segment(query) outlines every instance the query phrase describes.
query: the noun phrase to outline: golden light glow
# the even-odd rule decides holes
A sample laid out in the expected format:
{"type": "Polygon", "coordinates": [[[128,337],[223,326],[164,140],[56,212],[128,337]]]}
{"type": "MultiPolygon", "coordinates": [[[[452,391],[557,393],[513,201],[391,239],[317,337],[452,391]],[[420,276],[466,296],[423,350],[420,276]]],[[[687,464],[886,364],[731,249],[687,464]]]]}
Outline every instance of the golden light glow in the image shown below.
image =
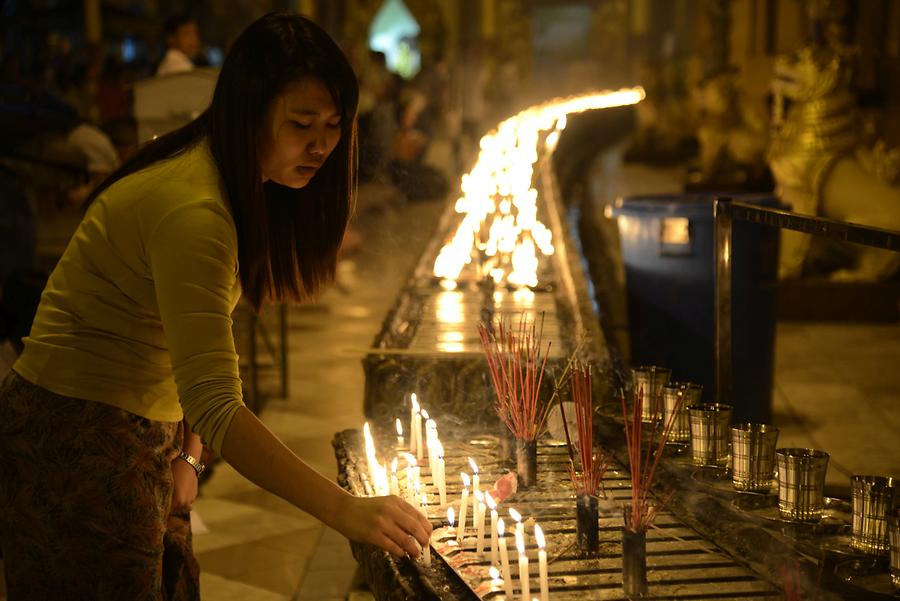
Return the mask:
{"type": "Polygon", "coordinates": [[[554,253],[551,231],[537,218],[537,191],[532,187],[539,146],[547,153],[553,152],[567,123],[567,115],[586,111],[635,104],[644,99],[644,89],[637,87],[556,99],[524,110],[500,123],[495,129],[481,139],[478,159],[470,172],[462,176],[460,186],[462,194],[453,206],[463,217],[454,234],[441,249],[435,261],[434,272],[446,290],[454,289],[450,283],[459,279],[466,266],[477,260],[477,277],[491,276],[497,284],[506,283],[518,288],[538,286],[539,255],[548,256],[554,253]]]}

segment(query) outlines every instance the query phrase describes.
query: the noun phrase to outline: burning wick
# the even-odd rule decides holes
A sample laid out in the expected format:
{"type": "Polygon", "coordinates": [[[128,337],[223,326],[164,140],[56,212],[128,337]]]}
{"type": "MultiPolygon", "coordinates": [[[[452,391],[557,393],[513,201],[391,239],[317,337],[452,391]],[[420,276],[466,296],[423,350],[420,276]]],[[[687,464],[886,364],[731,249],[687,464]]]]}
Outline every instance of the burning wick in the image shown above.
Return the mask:
{"type": "Polygon", "coordinates": [[[541,601],[549,601],[549,595],[548,573],[547,560],[547,554],[545,550],[545,539],[541,528],[537,523],[534,527],[535,538],[539,549],[538,553],[539,565],[539,578],[541,594],[541,601]]]}
{"type": "Polygon", "coordinates": [[[498,559],[498,536],[497,521],[498,519],[497,506],[494,500],[489,493],[485,493],[485,499],[487,506],[490,510],[491,514],[491,565],[496,564],[498,559]]]}
{"type": "Polygon", "coordinates": [[[453,507],[448,507],[447,513],[447,517],[449,526],[448,534],[453,535],[453,532],[455,520],[455,512],[453,507]]]}

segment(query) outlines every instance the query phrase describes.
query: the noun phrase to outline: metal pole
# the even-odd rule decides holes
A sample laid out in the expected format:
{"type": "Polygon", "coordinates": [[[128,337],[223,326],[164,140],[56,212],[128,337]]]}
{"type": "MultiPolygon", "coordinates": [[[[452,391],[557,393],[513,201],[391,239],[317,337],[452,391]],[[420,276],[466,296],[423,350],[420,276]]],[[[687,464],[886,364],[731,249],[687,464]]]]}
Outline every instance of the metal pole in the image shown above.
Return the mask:
{"type": "Polygon", "coordinates": [[[714,202],[715,252],[715,333],[716,403],[732,403],[732,287],[732,202],[730,198],[717,198],[714,202]]]}

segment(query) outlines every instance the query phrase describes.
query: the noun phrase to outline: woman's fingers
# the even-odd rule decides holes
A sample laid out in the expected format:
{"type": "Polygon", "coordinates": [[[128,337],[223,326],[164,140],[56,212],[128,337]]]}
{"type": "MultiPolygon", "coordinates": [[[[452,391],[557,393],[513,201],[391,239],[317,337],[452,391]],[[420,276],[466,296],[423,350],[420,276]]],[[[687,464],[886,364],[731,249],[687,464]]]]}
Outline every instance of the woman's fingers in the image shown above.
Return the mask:
{"type": "Polygon", "coordinates": [[[388,525],[385,533],[393,542],[403,549],[406,554],[413,558],[417,558],[420,552],[420,548],[415,538],[395,523],[388,525]]]}
{"type": "Polygon", "coordinates": [[[422,545],[427,544],[430,539],[432,527],[429,521],[417,510],[407,503],[401,500],[398,504],[395,518],[400,528],[413,537],[422,545]]]}
{"type": "Polygon", "coordinates": [[[384,534],[379,533],[372,542],[374,544],[390,553],[396,557],[401,558],[407,553],[400,546],[384,534]]]}

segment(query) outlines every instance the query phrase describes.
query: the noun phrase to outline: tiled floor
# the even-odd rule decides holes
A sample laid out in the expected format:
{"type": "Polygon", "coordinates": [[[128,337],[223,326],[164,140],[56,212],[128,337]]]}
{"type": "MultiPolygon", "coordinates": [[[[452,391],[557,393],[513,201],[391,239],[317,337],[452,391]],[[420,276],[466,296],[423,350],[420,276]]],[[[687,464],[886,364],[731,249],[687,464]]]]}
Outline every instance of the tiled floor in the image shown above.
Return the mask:
{"type": "MultiPolygon", "coordinates": [[[[290,396],[286,399],[270,399],[261,417],[299,455],[321,472],[334,477],[335,465],[330,442],[335,431],[362,425],[363,372],[359,363],[433,228],[441,207],[434,204],[417,204],[366,213],[360,221],[364,242],[359,251],[342,262],[338,286],[330,290],[315,304],[290,311],[290,396]]],[[[781,444],[820,447],[832,453],[829,482],[835,489],[846,485],[848,474],[861,472],[900,475],[900,325],[782,323],[777,330],[775,420],[781,431],[781,444]]],[[[347,598],[355,565],[345,540],[310,517],[245,481],[224,463],[219,463],[194,506],[209,532],[195,535],[195,549],[202,568],[201,585],[205,599],[220,601],[334,601],[347,598]]],[[[356,591],[352,600],[365,600],[365,592],[356,591]]],[[[4,597],[0,571],[0,600],[4,597]]],[[[369,198],[368,206],[381,204],[369,198]]]]}

